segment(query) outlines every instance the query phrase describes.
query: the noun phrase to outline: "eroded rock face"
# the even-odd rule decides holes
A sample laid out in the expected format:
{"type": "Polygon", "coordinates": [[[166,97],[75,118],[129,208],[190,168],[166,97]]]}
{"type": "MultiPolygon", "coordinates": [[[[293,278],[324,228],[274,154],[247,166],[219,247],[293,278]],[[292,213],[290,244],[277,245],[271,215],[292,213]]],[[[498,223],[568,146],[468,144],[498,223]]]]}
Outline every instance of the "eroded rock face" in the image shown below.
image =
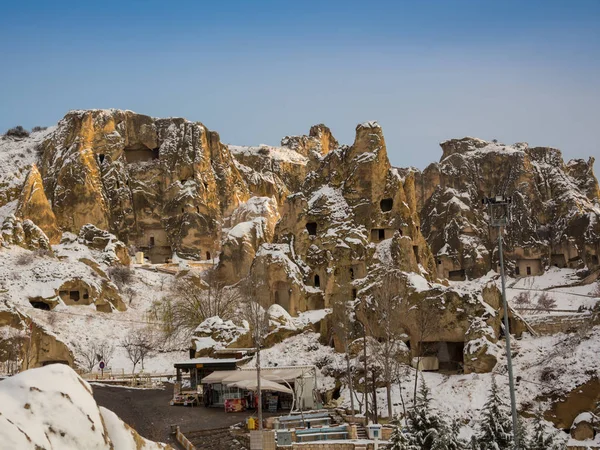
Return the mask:
{"type": "Polygon", "coordinates": [[[30,220],[43,231],[48,238],[51,244],[58,244],[62,234],[57,225],[56,218],[45,194],[43,185],[41,175],[36,165],[33,165],[23,187],[19,201],[16,216],[22,220],[30,220]]]}
{"type": "MultiPolygon", "coordinates": [[[[378,262],[374,256],[380,246],[391,246],[398,257],[399,270],[422,272],[429,278],[435,278],[435,268],[432,256],[419,230],[419,222],[414,195],[414,181],[412,176],[402,178],[389,162],[382,130],[378,124],[371,122],[357,126],[354,145],[330,151],[318,159],[318,167],[308,174],[299,191],[287,197],[280,220],[275,231],[275,246],[264,245],[258,253],[252,271],[269,281],[260,296],[266,305],[279,304],[292,313],[328,306],[337,299],[351,299],[356,296],[355,280],[363,278],[378,262]]],[[[328,142],[336,142],[331,135],[328,142]]]]}
{"type": "Polygon", "coordinates": [[[78,240],[81,243],[91,248],[102,251],[105,261],[109,264],[120,264],[126,266],[130,264],[131,260],[128,250],[124,243],[120,241],[112,234],[104,230],[98,228],[91,224],[87,224],[82,227],[79,233],[78,240]]]}
{"type": "Polygon", "coordinates": [[[28,219],[23,222],[13,215],[9,215],[4,221],[2,225],[1,234],[3,242],[7,245],[16,245],[31,250],[40,250],[51,255],[52,251],[50,241],[41,228],[37,226],[34,222],[28,219]]]}
{"type": "Polygon", "coordinates": [[[218,272],[221,279],[226,280],[228,284],[233,284],[247,276],[258,249],[263,243],[272,242],[275,225],[279,219],[277,204],[273,198],[261,197],[253,197],[246,203],[239,206],[232,214],[230,220],[231,227],[225,233],[219,258],[218,272]]]}
{"type": "Polygon", "coordinates": [[[45,189],[60,227],[67,231],[78,233],[81,227],[89,223],[114,234],[126,244],[133,244],[145,251],[154,262],[164,261],[175,252],[184,257],[201,259],[207,251],[214,253],[218,251],[222,214],[229,214],[239,203],[249,199],[248,189],[234,165],[229,149],[220,143],[219,136],[202,125],[181,119],[155,119],[128,111],[110,110],[72,111],[60,122],[55,133],[45,141],[41,169],[45,189]]]}
{"type": "Polygon", "coordinates": [[[580,268],[586,266],[591,269],[599,267],[600,241],[600,200],[597,181],[592,170],[593,161],[574,160],[565,164],[558,149],[529,146],[525,142],[509,146],[473,138],[451,139],[441,144],[443,154],[439,163],[430,164],[423,172],[403,169],[402,174],[414,173],[416,181],[416,190],[424,233],[435,255],[439,276],[454,279],[481,276],[497,266],[497,236],[489,228],[487,208],[481,205],[482,198],[503,195],[512,197],[511,219],[506,229],[505,248],[509,273],[519,276],[540,274],[547,266],[580,268]]]}
{"type": "MultiPolygon", "coordinates": [[[[72,351],[51,332],[12,308],[0,300],[0,333],[3,337],[3,345],[7,345],[20,350],[19,358],[25,366],[21,369],[39,367],[52,362],[60,362],[74,367],[74,357],[72,351]],[[15,345],[16,340],[21,342],[15,345]]],[[[0,355],[13,358],[8,348],[1,348],[0,355]]]]}

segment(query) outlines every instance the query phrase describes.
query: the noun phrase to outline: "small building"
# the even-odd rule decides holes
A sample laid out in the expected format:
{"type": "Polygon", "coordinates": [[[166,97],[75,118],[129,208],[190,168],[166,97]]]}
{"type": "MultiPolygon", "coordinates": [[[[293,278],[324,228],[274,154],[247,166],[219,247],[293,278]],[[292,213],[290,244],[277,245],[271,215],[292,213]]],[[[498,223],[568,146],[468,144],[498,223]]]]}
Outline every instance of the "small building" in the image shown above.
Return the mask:
{"type": "Polygon", "coordinates": [[[197,386],[201,384],[200,380],[205,377],[216,371],[222,371],[235,370],[239,362],[243,362],[245,360],[233,358],[222,359],[206,357],[196,358],[187,361],[175,363],[176,375],[177,382],[183,382],[184,374],[189,374],[189,385],[190,389],[195,390],[197,386]]]}

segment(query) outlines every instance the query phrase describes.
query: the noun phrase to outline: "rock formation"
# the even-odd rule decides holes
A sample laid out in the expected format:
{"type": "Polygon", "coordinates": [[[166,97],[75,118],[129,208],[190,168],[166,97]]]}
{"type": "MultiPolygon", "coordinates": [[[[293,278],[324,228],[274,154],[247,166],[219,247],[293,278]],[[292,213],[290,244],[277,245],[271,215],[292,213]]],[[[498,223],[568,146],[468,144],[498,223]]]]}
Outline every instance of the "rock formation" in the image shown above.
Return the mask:
{"type": "Polygon", "coordinates": [[[482,198],[500,195],[512,197],[511,219],[506,229],[505,241],[508,267],[511,274],[518,276],[537,275],[549,266],[595,269],[599,267],[600,243],[600,198],[597,181],[592,171],[593,161],[574,160],[565,164],[559,150],[545,147],[530,147],[524,142],[510,146],[473,138],[447,140],[441,144],[443,152],[440,162],[431,164],[422,172],[404,169],[402,173],[414,173],[419,207],[424,233],[436,258],[439,276],[454,279],[480,276],[496,267],[498,258],[494,251],[497,244],[497,237],[493,229],[489,229],[487,210],[481,203],[482,198]]]}
{"type": "Polygon", "coordinates": [[[41,175],[36,165],[33,165],[23,187],[17,208],[17,217],[23,220],[30,220],[38,226],[48,238],[51,245],[59,243],[62,234],[58,228],[55,215],[46,197],[42,181],[41,175]]]}
{"type": "Polygon", "coordinates": [[[180,119],[155,119],[128,111],[108,110],[72,111],[60,122],[56,131],[43,143],[43,156],[40,168],[46,193],[51,203],[61,229],[77,234],[88,223],[114,234],[127,245],[132,244],[145,251],[153,262],[163,262],[175,252],[181,256],[202,260],[207,253],[214,255],[219,249],[221,220],[249,197],[249,193],[227,147],[220,143],[219,135],[200,124],[180,119]]]}

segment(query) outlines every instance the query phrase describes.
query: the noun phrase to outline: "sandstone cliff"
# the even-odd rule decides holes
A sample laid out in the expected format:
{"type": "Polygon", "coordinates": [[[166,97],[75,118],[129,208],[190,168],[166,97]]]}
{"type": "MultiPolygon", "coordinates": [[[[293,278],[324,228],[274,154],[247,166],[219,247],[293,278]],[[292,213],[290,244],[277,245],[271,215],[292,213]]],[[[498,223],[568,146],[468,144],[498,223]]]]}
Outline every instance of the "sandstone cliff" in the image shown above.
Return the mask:
{"type": "Polygon", "coordinates": [[[496,235],[488,226],[487,210],[481,203],[482,198],[503,195],[512,197],[511,219],[506,229],[505,241],[509,273],[517,276],[536,275],[549,266],[595,269],[599,267],[600,243],[600,198],[597,181],[592,171],[593,161],[576,160],[565,163],[559,150],[545,147],[529,147],[525,142],[510,146],[473,138],[447,140],[441,144],[443,154],[439,163],[433,163],[423,171],[402,170],[415,175],[417,196],[424,233],[436,258],[439,276],[460,279],[466,277],[478,277],[497,266],[497,254],[493,252],[497,244],[496,235]]]}

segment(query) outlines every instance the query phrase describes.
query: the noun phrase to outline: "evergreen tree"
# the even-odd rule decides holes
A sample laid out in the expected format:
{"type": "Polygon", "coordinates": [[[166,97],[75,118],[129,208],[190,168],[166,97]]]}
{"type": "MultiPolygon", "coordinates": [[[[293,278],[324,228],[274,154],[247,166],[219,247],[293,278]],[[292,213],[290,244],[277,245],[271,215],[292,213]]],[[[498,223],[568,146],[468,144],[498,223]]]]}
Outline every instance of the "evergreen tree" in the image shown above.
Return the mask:
{"type": "Polygon", "coordinates": [[[400,421],[398,420],[398,424],[394,430],[390,438],[391,445],[390,450],[412,450],[410,446],[409,440],[406,434],[401,429],[400,421]]]}
{"type": "Polygon", "coordinates": [[[408,432],[409,450],[463,450],[467,444],[458,438],[458,424],[452,427],[448,425],[447,421],[436,411],[431,406],[430,392],[424,380],[422,380],[415,407],[408,414],[409,422],[408,432]]]}
{"type": "Polygon", "coordinates": [[[555,432],[548,432],[543,422],[541,412],[537,412],[534,422],[533,433],[527,447],[527,450],[559,450],[562,448],[561,444],[557,442],[557,436],[555,432]]]}
{"type": "Polygon", "coordinates": [[[529,450],[529,443],[527,433],[527,428],[522,418],[519,415],[517,425],[517,434],[515,439],[514,448],[521,450],[529,450]]]}
{"type": "Polygon", "coordinates": [[[480,450],[512,450],[514,443],[514,439],[512,429],[512,422],[511,417],[507,410],[506,406],[500,398],[495,378],[492,378],[492,383],[489,395],[482,412],[482,419],[479,425],[479,432],[477,438],[480,450]]]}

